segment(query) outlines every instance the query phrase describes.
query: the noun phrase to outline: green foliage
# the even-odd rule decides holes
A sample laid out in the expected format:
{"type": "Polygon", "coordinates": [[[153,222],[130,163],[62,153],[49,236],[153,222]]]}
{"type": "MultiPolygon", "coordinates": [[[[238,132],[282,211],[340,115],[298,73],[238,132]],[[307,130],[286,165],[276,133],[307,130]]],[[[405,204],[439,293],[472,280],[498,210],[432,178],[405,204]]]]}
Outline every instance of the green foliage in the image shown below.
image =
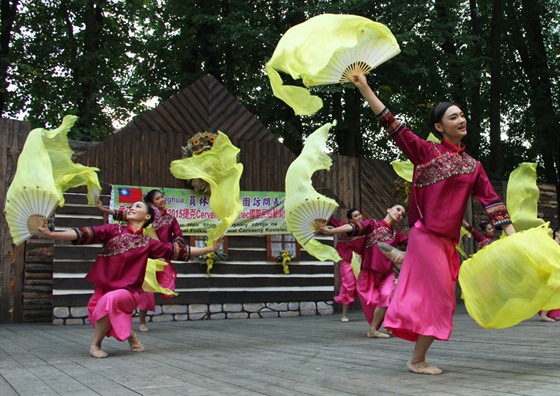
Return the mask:
{"type": "MultiPolygon", "coordinates": [[[[489,42],[492,32],[492,0],[478,0],[478,10],[470,10],[470,3],[450,0],[419,1],[313,0],[215,0],[131,0],[127,1],[59,0],[40,1],[21,0],[10,46],[8,77],[10,97],[3,116],[26,117],[35,126],[56,127],[64,114],[76,114],[81,118],[73,137],[88,140],[99,140],[113,131],[113,123],[124,124],[135,114],[140,114],[148,108],[147,101],[163,101],[208,73],[212,74],[275,134],[297,154],[305,137],[325,122],[338,121],[331,143],[334,152],[347,155],[361,155],[389,160],[397,159],[399,153],[378,126],[371,112],[350,84],[312,88],[324,99],[324,107],[312,117],[296,117],[285,104],[273,96],[263,66],[271,56],[279,39],[288,28],[324,12],[357,14],[387,24],[401,45],[401,54],[374,70],[368,79],[383,101],[420,136],[427,136],[426,115],[440,99],[459,102],[471,121],[466,146],[487,165],[492,157],[488,137],[490,110],[490,59],[489,42]]],[[[532,45],[522,23],[527,0],[507,2],[502,46],[501,127],[507,138],[500,142],[507,174],[519,161],[542,161],[542,153],[549,143],[544,136],[535,113],[530,111],[534,98],[527,72],[528,64],[522,61],[522,53],[532,45]]],[[[552,108],[548,123],[557,129],[559,96],[560,34],[560,3],[552,0],[535,0],[546,51],[550,98],[552,108]]]]}

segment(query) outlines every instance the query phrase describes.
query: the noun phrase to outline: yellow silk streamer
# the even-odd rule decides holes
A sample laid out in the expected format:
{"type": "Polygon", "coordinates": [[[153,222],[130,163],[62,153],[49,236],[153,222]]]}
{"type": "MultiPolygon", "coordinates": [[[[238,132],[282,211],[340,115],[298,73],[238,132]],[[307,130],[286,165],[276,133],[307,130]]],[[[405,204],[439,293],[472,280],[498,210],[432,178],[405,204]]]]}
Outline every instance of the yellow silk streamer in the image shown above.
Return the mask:
{"type": "Polygon", "coordinates": [[[516,169],[512,171],[509,177],[507,188],[507,208],[516,231],[526,230],[543,224],[545,220],[538,218],[538,202],[540,194],[537,183],[536,163],[521,163],[516,169]]]}
{"type": "Polygon", "coordinates": [[[504,328],[512,326],[535,315],[541,309],[547,310],[560,308],[560,246],[548,234],[548,223],[538,227],[519,232],[494,242],[478,252],[462,264],[459,275],[463,298],[468,312],[479,325],[486,328],[504,328]]]}
{"type": "Polygon", "coordinates": [[[171,296],[175,296],[179,294],[171,290],[160,285],[157,279],[157,272],[165,270],[163,268],[169,264],[162,260],[148,259],[144,281],[142,287],[143,290],[147,292],[152,292],[159,293],[171,296]]]}
{"type": "Polygon", "coordinates": [[[271,58],[265,65],[274,95],[293,108],[296,115],[312,115],[324,105],[319,97],[311,95],[307,88],[285,85],[284,86],[279,71],[288,74],[294,79],[301,79],[306,87],[342,82],[348,66],[357,64],[363,69],[355,74],[366,73],[380,64],[398,54],[400,50],[398,43],[388,28],[384,25],[356,15],[325,14],[316,16],[289,29],[280,40],[271,58]]]}
{"type": "Polygon", "coordinates": [[[174,161],[170,164],[170,171],[178,179],[190,179],[201,178],[209,184],[211,189],[209,205],[213,212],[221,221],[215,228],[211,228],[207,232],[208,237],[207,246],[211,246],[214,240],[224,234],[237,218],[243,209],[240,197],[240,180],[243,169],[243,165],[237,162],[237,156],[240,150],[232,144],[228,137],[218,130],[218,137],[212,148],[200,154],[174,161]]]}
{"type": "Polygon", "coordinates": [[[73,153],[68,144],[67,134],[77,120],[76,116],[65,116],[60,128],[50,131],[40,128],[32,130],[28,136],[18,160],[16,173],[7,193],[5,210],[7,220],[14,243],[18,245],[30,237],[34,231],[26,222],[32,217],[43,218],[49,217],[54,211],[56,205],[63,206],[64,202],[63,191],[78,186],[86,185],[88,189],[88,202],[94,205],[101,189],[96,173],[99,169],[73,163],[71,157],[73,153]]]}
{"type": "Polygon", "coordinates": [[[307,137],[306,141],[301,153],[288,168],[285,179],[285,217],[287,228],[309,254],[322,261],[340,261],[341,259],[335,248],[321,243],[308,236],[313,233],[311,224],[313,219],[328,219],[339,205],[333,200],[318,193],[312,186],[312,176],[317,170],[329,170],[333,160],[324,152],[329,130],[335,124],[326,124],[307,137]],[[308,220],[304,221],[299,208],[309,203],[311,211],[315,206],[318,213],[323,213],[314,217],[312,212],[308,220]],[[302,221],[309,232],[303,235],[302,228],[302,221]]]}
{"type": "Polygon", "coordinates": [[[355,252],[352,252],[352,255],[351,266],[356,279],[358,279],[359,275],[361,269],[362,257],[361,255],[355,252]]]}
{"type": "MultiPolygon", "coordinates": [[[[97,176],[98,168],[89,167],[72,162],[72,158],[73,152],[69,145],[67,135],[78,118],[75,116],[65,116],[60,127],[51,131],[44,130],[43,134],[44,138],[43,140],[50,157],[52,165],[54,179],[58,190],[63,191],[80,186],[87,186],[87,197],[89,205],[95,205],[99,197],[101,189],[97,176]]],[[[64,204],[63,198],[60,206],[64,204]]]]}

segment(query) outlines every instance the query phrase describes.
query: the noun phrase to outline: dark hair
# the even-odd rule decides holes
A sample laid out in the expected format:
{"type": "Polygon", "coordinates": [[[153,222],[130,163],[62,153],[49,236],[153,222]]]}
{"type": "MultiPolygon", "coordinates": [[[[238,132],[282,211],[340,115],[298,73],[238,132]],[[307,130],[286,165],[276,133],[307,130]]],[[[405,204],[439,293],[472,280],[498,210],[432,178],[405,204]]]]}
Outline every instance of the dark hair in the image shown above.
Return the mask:
{"type": "Polygon", "coordinates": [[[453,102],[446,101],[442,101],[432,108],[429,115],[428,120],[429,128],[439,139],[443,139],[442,133],[435,128],[435,123],[441,123],[443,117],[445,113],[451,106],[455,106],[460,107],[459,105],[453,102]]]}
{"type": "Polygon", "coordinates": [[[147,209],[148,214],[150,214],[150,219],[146,220],[142,227],[145,228],[149,226],[155,219],[155,212],[153,208],[149,203],[144,201],[143,203],[144,203],[147,209]]]}
{"type": "Polygon", "coordinates": [[[163,192],[161,190],[157,189],[152,189],[154,190],[150,190],[144,197],[144,201],[150,204],[153,204],[153,199],[156,193],[160,192],[163,196],[163,192]]]}
{"type": "Polygon", "coordinates": [[[346,216],[348,219],[352,219],[352,213],[356,211],[358,211],[360,210],[356,208],[352,208],[347,211],[346,216]]]}
{"type": "Polygon", "coordinates": [[[479,225],[479,226],[482,231],[486,231],[487,226],[491,223],[487,221],[481,221],[479,225]]]}

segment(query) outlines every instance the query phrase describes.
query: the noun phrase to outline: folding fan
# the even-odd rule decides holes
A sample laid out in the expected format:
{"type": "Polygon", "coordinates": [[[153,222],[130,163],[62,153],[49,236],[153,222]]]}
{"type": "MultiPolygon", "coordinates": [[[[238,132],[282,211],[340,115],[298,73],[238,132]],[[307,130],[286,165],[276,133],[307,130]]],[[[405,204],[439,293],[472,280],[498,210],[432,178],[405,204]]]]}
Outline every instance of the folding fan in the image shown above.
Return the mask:
{"type": "Polygon", "coordinates": [[[5,211],[8,224],[13,241],[17,246],[37,232],[37,228],[51,215],[61,199],[61,195],[56,188],[52,173],[52,168],[49,156],[42,140],[42,130],[34,129],[28,136],[18,160],[16,173],[7,193],[5,211]]]}
{"type": "Polygon", "coordinates": [[[548,235],[548,222],[543,225],[519,232],[496,241],[480,250],[469,259],[464,261],[460,268],[458,279],[461,285],[462,294],[468,314],[483,328],[504,328],[513,326],[522,321],[533,317],[537,311],[555,309],[560,306],[560,245],[548,235]]]}
{"type": "Polygon", "coordinates": [[[299,156],[292,163],[287,170],[285,182],[286,195],[284,204],[286,225],[288,229],[309,254],[321,260],[339,261],[340,257],[333,247],[321,243],[313,238],[320,223],[325,223],[339,206],[335,201],[318,193],[313,187],[311,179],[313,174],[318,170],[330,168],[332,161],[324,152],[329,130],[332,124],[326,124],[307,137],[305,144],[299,156]]]}
{"type": "Polygon", "coordinates": [[[10,231],[14,244],[18,245],[35,234],[40,226],[44,226],[47,219],[53,214],[55,209],[59,202],[58,196],[49,191],[43,190],[40,186],[30,187],[23,186],[20,190],[12,190],[7,194],[11,197],[6,200],[6,217],[10,231]]]}
{"type": "Polygon", "coordinates": [[[83,185],[88,185],[88,196],[90,200],[94,199],[93,195],[100,191],[100,186],[95,172],[99,169],[72,163],[71,158],[72,152],[68,145],[67,134],[77,119],[75,116],[65,116],[60,128],[50,131],[40,128],[32,130],[29,134],[18,159],[18,163],[15,175],[7,193],[5,211],[7,221],[13,241],[17,246],[32,236],[48,217],[52,215],[57,205],[62,206],[64,201],[62,191],[72,187],[83,185]]]}
{"type": "Polygon", "coordinates": [[[315,236],[321,223],[326,224],[327,220],[331,217],[338,206],[335,202],[320,199],[320,196],[313,199],[306,199],[302,202],[296,205],[290,212],[290,216],[298,219],[297,223],[292,222],[290,231],[296,238],[300,244],[305,244],[315,236]]]}
{"type": "Polygon", "coordinates": [[[301,79],[305,87],[346,82],[351,82],[354,75],[367,73],[400,52],[399,46],[395,38],[386,26],[363,17],[354,15],[323,14],[312,18],[289,29],[280,40],[270,60],[265,64],[274,95],[292,107],[297,115],[310,115],[322,108],[322,101],[319,97],[311,95],[307,89],[295,86],[283,85],[279,72],[287,73],[294,79],[301,79]]]}

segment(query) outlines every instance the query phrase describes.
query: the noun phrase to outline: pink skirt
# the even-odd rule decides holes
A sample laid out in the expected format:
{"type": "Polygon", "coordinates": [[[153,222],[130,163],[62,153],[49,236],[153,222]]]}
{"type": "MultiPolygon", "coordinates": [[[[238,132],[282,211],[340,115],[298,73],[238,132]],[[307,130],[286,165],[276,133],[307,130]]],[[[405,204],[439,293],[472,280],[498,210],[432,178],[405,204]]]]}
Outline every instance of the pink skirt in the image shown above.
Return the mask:
{"type": "Polygon", "coordinates": [[[432,336],[439,340],[448,340],[451,334],[456,301],[455,292],[459,267],[459,259],[454,242],[450,239],[427,231],[418,221],[411,229],[406,253],[395,292],[385,317],[384,327],[392,331],[394,335],[413,342],[417,341],[419,335],[432,336]]]}
{"type": "Polygon", "coordinates": [[[394,282],[395,278],[392,272],[386,277],[379,279],[372,270],[362,269],[360,272],[357,283],[357,291],[366,320],[371,326],[374,312],[377,307],[384,308],[388,307],[392,297],[394,289],[394,282]]]}
{"type": "Polygon", "coordinates": [[[356,289],[356,280],[351,264],[343,259],[340,264],[340,286],[339,295],[334,297],[334,301],[344,305],[348,305],[354,302],[354,296],[356,289]]]}
{"type": "Polygon", "coordinates": [[[99,288],[94,288],[94,293],[88,303],[88,313],[89,320],[93,327],[96,328],[96,322],[108,315],[111,328],[107,336],[111,336],[120,341],[125,341],[130,337],[132,326],[132,313],[137,306],[140,298],[140,293],[136,292],[134,293],[125,289],[121,289],[105,292],[99,288]]]}

